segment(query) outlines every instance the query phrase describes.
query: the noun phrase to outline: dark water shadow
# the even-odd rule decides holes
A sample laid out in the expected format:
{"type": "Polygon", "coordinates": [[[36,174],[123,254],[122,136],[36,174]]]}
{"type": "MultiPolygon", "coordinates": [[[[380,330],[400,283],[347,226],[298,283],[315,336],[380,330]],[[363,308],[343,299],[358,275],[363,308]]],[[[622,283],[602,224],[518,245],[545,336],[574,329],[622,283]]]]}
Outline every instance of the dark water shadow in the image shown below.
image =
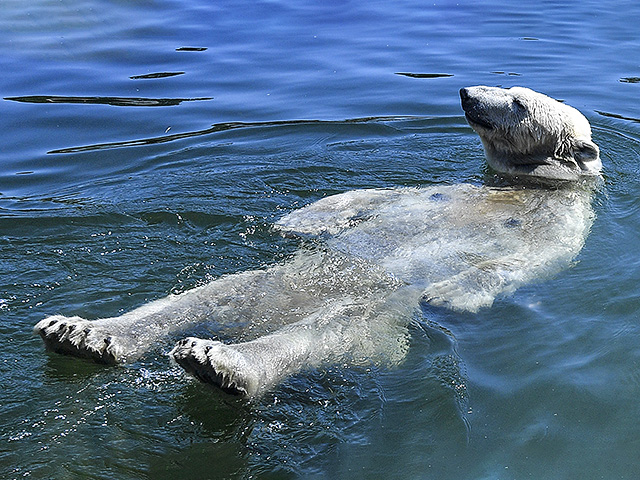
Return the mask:
{"type": "Polygon", "coordinates": [[[243,478],[250,470],[247,451],[248,439],[257,420],[254,410],[254,406],[250,403],[227,395],[210,386],[197,382],[190,381],[179,387],[180,391],[175,399],[175,405],[181,416],[186,417],[193,428],[192,432],[179,430],[173,433],[181,440],[159,456],[151,458],[148,468],[151,478],[159,479],[188,478],[211,478],[212,466],[215,466],[215,478],[243,478]]]}
{"type": "Polygon", "coordinates": [[[396,72],[395,74],[400,76],[404,76],[412,78],[428,79],[453,77],[453,74],[439,73],[422,73],[400,72],[396,72]]]}
{"type": "Polygon", "coordinates": [[[191,379],[181,386],[177,403],[182,413],[193,421],[197,423],[207,437],[223,441],[233,441],[244,443],[250,433],[255,417],[256,406],[253,402],[237,397],[229,395],[214,387],[191,379]]]}
{"type": "Polygon", "coordinates": [[[88,359],[78,358],[47,351],[46,353],[47,357],[44,367],[44,378],[48,381],[68,383],[78,383],[106,372],[114,372],[120,370],[118,366],[108,366],[103,364],[99,364],[88,359]]]}
{"type": "Polygon", "coordinates": [[[510,76],[521,76],[521,74],[519,73],[514,72],[498,71],[491,71],[490,73],[492,74],[510,76]]]}
{"type": "Polygon", "coordinates": [[[154,79],[171,77],[175,76],[184,75],[186,72],[181,71],[179,72],[160,72],[145,74],[130,76],[129,78],[134,80],[143,79],[154,79]]]}
{"type": "Polygon", "coordinates": [[[595,111],[596,113],[600,115],[605,117],[624,120],[633,122],[640,123],[640,118],[628,117],[617,114],[602,111],[596,110],[595,111]]]}
{"type": "Polygon", "coordinates": [[[619,82],[624,83],[640,83],[640,77],[624,77],[619,79],[619,82]]]}
{"type": "Polygon", "coordinates": [[[176,48],[176,51],[181,52],[196,52],[205,51],[209,48],[205,47],[190,47],[184,46],[186,47],[180,47],[176,48]]]}
{"type": "Polygon", "coordinates": [[[290,126],[299,125],[319,125],[358,124],[387,122],[407,120],[421,118],[414,116],[382,116],[378,117],[369,117],[350,119],[341,121],[321,120],[291,120],[256,122],[226,122],[214,124],[210,127],[205,129],[168,135],[132,140],[97,144],[52,150],[46,153],[53,154],[79,153],[81,152],[128,147],[153,145],[167,143],[187,138],[207,135],[215,133],[237,129],[242,129],[260,127],[290,126]]]}
{"type": "Polygon", "coordinates": [[[115,106],[136,107],[152,107],[175,106],[185,102],[211,100],[213,97],[189,98],[154,98],[132,97],[108,97],[90,96],[86,97],[78,96],[19,96],[15,97],[4,97],[4,100],[26,103],[47,104],[89,104],[94,105],[99,104],[115,106]]]}

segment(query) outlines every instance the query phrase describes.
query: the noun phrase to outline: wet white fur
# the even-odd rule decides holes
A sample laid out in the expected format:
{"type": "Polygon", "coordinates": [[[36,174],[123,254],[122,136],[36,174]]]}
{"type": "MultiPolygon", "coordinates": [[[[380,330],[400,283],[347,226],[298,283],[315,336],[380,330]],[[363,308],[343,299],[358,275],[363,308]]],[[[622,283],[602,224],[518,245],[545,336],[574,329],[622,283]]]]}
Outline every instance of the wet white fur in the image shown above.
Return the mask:
{"type": "Polygon", "coordinates": [[[488,163],[499,172],[515,175],[574,181],[587,176],[598,176],[602,167],[597,145],[591,141],[591,128],[586,118],[576,109],[537,92],[522,87],[502,88],[480,86],[466,88],[461,92],[467,120],[480,136],[484,146],[488,163]],[[464,99],[468,94],[470,101],[464,99]]]}
{"type": "MultiPolygon", "coordinates": [[[[283,263],[264,269],[225,276],[180,295],[163,298],[118,317],[92,321],[56,316],[40,321],[35,328],[50,349],[109,362],[123,362],[137,358],[168,335],[202,321],[216,321],[222,330],[235,333],[236,343],[227,345],[213,340],[188,338],[178,343],[170,355],[190,373],[229,392],[255,397],[300,370],[338,362],[396,365],[403,360],[409,345],[408,322],[421,301],[457,310],[474,312],[492,304],[497,295],[510,293],[523,284],[551,275],[568,265],[581,249],[593,219],[590,190],[579,185],[554,189],[508,187],[500,188],[462,184],[446,186],[356,191],[328,197],[284,217],[274,228],[284,234],[319,239],[283,263]]],[[[509,126],[513,139],[501,148],[532,150],[562,149],[579,135],[581,141],[589,141],[583,122],[572,120],[567,128],[564,106],[556,102],[559,112],[533,108],[531,114],[547,116],[560,123],[534,139],[520,135],[516,125],[509,126]],[[531,145],[544,140],[544,148],[536,149],[531,145]]],[[[481,101],[495,108],[506,91],[498,90],[493,104],[490,90],[482,90],[481,101]]],[[[505,115],[494,114],[494,121],[507,122],[505,115]]],[[[549,122],[545,119],[532,118],[528,124],[549,122]]],[[[497,149],[501,144],[491,139],[497,149]]]]}

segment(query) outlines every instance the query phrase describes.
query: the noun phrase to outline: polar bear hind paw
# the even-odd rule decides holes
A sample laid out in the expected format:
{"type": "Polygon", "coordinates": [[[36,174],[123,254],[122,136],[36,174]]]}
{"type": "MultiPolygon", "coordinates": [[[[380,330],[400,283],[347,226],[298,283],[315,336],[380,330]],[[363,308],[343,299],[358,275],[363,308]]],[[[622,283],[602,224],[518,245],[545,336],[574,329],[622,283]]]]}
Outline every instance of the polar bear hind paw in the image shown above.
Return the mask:
{"type": "Polygon", "coordinates": [[[44,319],[34,326],[34,332],[40,335],[44,342],[47,349],[54,352],[93,360],[99,363],[110,364],[117,364],[121,355],[121,350],[114,338],[93,325],[93,322],[76,317],[53,316],[44,319]]]}
{"type": "Polygon", "coordinates": [[[189,337],[180,341],[169,354],[181,367],[200,381],[213,385],[228,394],[247,398],[255,396],[258,391],[259,380],[254,369],[243,353],[232,345],[226,345],[218,341],[200,339],[189,337]]]}

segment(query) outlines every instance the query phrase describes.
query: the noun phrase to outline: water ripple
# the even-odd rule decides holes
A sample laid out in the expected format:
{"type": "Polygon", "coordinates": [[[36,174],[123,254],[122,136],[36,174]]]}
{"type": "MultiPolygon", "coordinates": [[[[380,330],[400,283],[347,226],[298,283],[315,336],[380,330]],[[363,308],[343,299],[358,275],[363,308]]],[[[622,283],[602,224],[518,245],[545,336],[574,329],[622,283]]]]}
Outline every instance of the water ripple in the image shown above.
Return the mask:
{"type": "Polygon", "coordinates": [[[151,145],[171,142],[187,138],[207,135],[219,132],[237,129],[243,129],[259,127],[291,126],[298,125],[366,123],[379,123],[415,119],[421,117],[411,116],[380,116],[378,117],[369,117],[349,119],[341,121],[309,120],[291,120],[256,122],[226,122],[214,124],[210,127],[205,129],[174,134],[126,141],[113,142],[67,148],[52,150],[46,153],[52,154],[75,153],[97,150],[101,150],[126,147],[151,145]]]}
{"type": "MultiPolygon", "coordinates": [[[[152,107],[175,106],[185,102],[212,100],[212,97],[189,98],[154,98],[132,97],[71,96],[57,96],[35,95],[28,96],[4,97],[4,100],[26,103],[47,104],[90,104],[94,105],[98,104],[129,107],[152,107]]],[[[153,78],[148,76],[138,76],[134,78],[153,78]]],[[[150,74],[153,75],[163,75],[161,74],[150,74]]],[[[170,74],[165,76],[175,75],[170,74]]]]}

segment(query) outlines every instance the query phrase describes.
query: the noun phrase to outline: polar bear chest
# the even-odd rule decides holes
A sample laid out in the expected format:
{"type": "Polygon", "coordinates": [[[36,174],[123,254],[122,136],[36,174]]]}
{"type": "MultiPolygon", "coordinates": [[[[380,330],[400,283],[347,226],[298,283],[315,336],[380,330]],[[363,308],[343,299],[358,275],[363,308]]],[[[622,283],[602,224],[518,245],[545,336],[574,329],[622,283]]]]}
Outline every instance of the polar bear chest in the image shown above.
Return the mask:
{"type": "Polygon", "coordinates": [[[558,190],[502,188],[461,184],[449,186],[384,190],[360,190],[326,198],[288,215],[278,222],[279,228],[298,235],[325,237],[327,245],[334,250],[371,261],[405,283],[424,285],[442,281],[469,269],[496,268],[500,261],[518,262],[521,270],[548,270],[551,274],[576,255],[582,246],[593,219],[589,192],[574,189],[558,190]]]}

